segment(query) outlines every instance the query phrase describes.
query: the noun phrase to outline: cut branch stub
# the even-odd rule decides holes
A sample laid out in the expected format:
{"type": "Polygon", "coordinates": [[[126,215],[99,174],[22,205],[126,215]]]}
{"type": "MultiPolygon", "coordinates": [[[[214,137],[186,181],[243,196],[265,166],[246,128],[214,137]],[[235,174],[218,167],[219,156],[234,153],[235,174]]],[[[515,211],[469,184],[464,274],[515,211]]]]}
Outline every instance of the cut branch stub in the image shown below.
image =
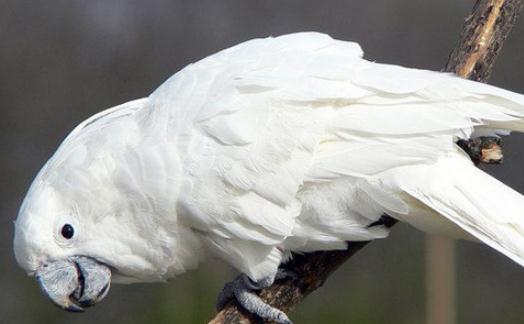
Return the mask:
{"type": "Polygon", "coordinates": [[[480,163],[487,164],[498,164],[502,163],[503,157],[501,142],[499,137],[484,136],[478,137],[467,140],[459,140],[457,143],[470,157],[475,164],[475,165],[479,165],[480,163]]]}

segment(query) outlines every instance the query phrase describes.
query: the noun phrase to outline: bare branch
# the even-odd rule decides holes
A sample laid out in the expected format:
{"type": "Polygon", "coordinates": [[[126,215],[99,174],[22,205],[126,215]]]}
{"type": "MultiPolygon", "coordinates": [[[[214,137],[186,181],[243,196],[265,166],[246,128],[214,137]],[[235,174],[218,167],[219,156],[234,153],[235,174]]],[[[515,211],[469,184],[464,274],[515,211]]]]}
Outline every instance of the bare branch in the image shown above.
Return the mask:
{"type": "MultiPolygon", "coordinates": [[[[454,72],[463,77],[485,82],[489,78],[494,62],[522,7],[524,0],[479,0],[475,5],[471,15],[467,18],[461,38],[457,46],[451,53],[445,70],[454,72]]],[[[289,279],[279,281],[260,292],[260,296],[265,302],[286,312],[290,311],[309,294],[323,285],[327,278],[348,259],[369,242],[348,242],[348,249],[343,251],[326,251],[297,256],[290,262],[284,266],[299,275],[297,280],[289,279]]],[[[212,324],[237,323],[263,323],[261,319],[245,312],[234,300],[227,305],[208,323],[212,324]]],[[[387,216],[383,216],[382,221],[388,226],[394,225],[395,221],[387,216]]]]}
{"type": "Polygon", "coordinates": [[[467,17],[460,41],[450,55],[445,71],[453,72],[462,77],[481,82],[486,82],[490,76],[495,60],[499,53],[502,47],[504,42],[515,22],[523,5],[523,0],[483,0],[477,2],[470,16],[467,17]]]}

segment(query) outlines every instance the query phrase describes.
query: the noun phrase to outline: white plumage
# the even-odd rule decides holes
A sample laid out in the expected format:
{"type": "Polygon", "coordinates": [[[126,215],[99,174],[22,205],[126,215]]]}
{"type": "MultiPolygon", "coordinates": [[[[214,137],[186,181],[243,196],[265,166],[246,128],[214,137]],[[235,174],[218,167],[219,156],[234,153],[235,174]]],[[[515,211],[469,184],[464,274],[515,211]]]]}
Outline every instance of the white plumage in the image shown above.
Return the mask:
{"type": "Polygon", "coordinates": [[[36,178],[16,221],[15,253],[19,262],[30,274],[45,262],[73,255],[86,255],[113,267],[113,277],[123,282],[163,280],[196,266],[205,257],[217,255],[254,280],[274,275],[280,263],[291,253],[345,248],[347,241],[380,239],[389,234],[384,226],[367,227],[385,213],[425,231],[482,241],[524,266],[524,200],[521,195],[476,168],[455,142],[478,132],[496,134],[507,130],[524,131],[524,96],[447,74],[364,61],[359,44],[335,40],[320,33],[299,33],[273,38],[252,40],[214,54],[179,71],[148,97],[133,101],[92,116],[72,132],[36,178]],[[58,233],[64,222],[74,224],[76,233],[73,240],[64,240],[58,233]]]}

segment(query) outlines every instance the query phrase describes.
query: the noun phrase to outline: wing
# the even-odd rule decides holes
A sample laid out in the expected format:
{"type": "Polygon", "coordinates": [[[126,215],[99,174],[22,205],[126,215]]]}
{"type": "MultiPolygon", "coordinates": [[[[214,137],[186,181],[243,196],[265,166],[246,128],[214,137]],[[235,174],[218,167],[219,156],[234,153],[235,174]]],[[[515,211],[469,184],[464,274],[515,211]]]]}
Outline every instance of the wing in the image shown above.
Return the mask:
{"type": "Polygon", "coordinates": [[[522,96],[491,87],[463,80],[447,74],[368,62],[362,59],[362,52],[357,43],[332,40],[329,36],[316,33],[302,33],[273,38],[253,40],[223,51],[187,67],[167,81],[150,96],[153,107],[141,117],[151,125],[149,133],[152,138],[176,138],[183,176],[178,214],[187,225],[201,232],[215,252],[255,280],[277,270],[290,237],[300,236],[303,241],[314,240],[313,236],[329,238],[333,248],[340,248],[345,240],[383,237],[385,233],[365,227],[379,218],[382,212],[407,213],[407,205],[396,197],[400,189],[383,187],[380,183],[382,173],[395,168],[432,163],[444,154],[457,153],[468,159],[453,142],[459,137],[468,138],[475,129],[486,128],[490,133],[502,129],[523,130],[524,100],[522,96]],[[327,184],[347,179],[356,189],[350,194],[367,196],[358,203],[364,206],[359,210],[349,210],[347,206],[357,200],[341,197],[338,201],[340,214],[348,210],[344,229],[333,230],[334,216],[317,211],[314,218],[307,214],[303,192],[327,184]],[[316,230],[315,234],[308,234],[308,228],[316,230]],[[364,210],[374,210],[371,215],[364,210]]]}

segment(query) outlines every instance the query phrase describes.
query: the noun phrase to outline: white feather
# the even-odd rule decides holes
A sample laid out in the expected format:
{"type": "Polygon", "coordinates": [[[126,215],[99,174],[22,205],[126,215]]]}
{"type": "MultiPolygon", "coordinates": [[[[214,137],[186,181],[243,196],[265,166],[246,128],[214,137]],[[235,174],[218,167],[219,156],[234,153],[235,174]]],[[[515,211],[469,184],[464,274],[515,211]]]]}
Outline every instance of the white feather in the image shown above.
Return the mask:
{"type": "MultiPolygon", "coordinates": [[[[513,190],[489,175],[474,167],[471,162],[459,155],[443,156],[433,164],[421,165],[414,167],[403,167],[388,171],[383,177],[390,187],[404,192],[440,214],[459,226],[465,231],[524,266],[524,219],[520,214],[524,207],[524,196],[513,190]]],[[[418,215],[404,216],[404,220],[409,222],[409,217],[418,217],[418,215]]],[[[431,224],[428,229],[421,225],[424,230],[431,231],[431,224]]]]}
{"type": "Polygon", "coordinates": [[[461,79],[449,74],[375,63],[364,60],[359,44],[335,40],[320,33],[299,33],[280,37],[252,40],[222,51],[187,67],[170,78],[147,98],[125,104],[94,116],[73,131],[36,179],[25,201],[16,224],[15,252],[20,263],[30,272],[45,260],[74,254],[91,255],[116,268],[122,282],[162,280],[194,267],[208,255],[218,256],[255,280],[274,274],[278,266],[291,251],[302,252],[345,248],[347,240],[370,240],[387,236],[389,230],[383,226],[370,226],[385,213],[425,230],[465,238],[476,237],[522,264],[524,249],[522,224],[518,216],[523,204],[522,196],[476,169],[454,141],[483,132],[503,134],[511,130],[524,131],[524,96],[497,88],[461,79]],[[77,242],[64,248],[53,236],[64,215],[78,226],[80,233],[77,242]]]}

